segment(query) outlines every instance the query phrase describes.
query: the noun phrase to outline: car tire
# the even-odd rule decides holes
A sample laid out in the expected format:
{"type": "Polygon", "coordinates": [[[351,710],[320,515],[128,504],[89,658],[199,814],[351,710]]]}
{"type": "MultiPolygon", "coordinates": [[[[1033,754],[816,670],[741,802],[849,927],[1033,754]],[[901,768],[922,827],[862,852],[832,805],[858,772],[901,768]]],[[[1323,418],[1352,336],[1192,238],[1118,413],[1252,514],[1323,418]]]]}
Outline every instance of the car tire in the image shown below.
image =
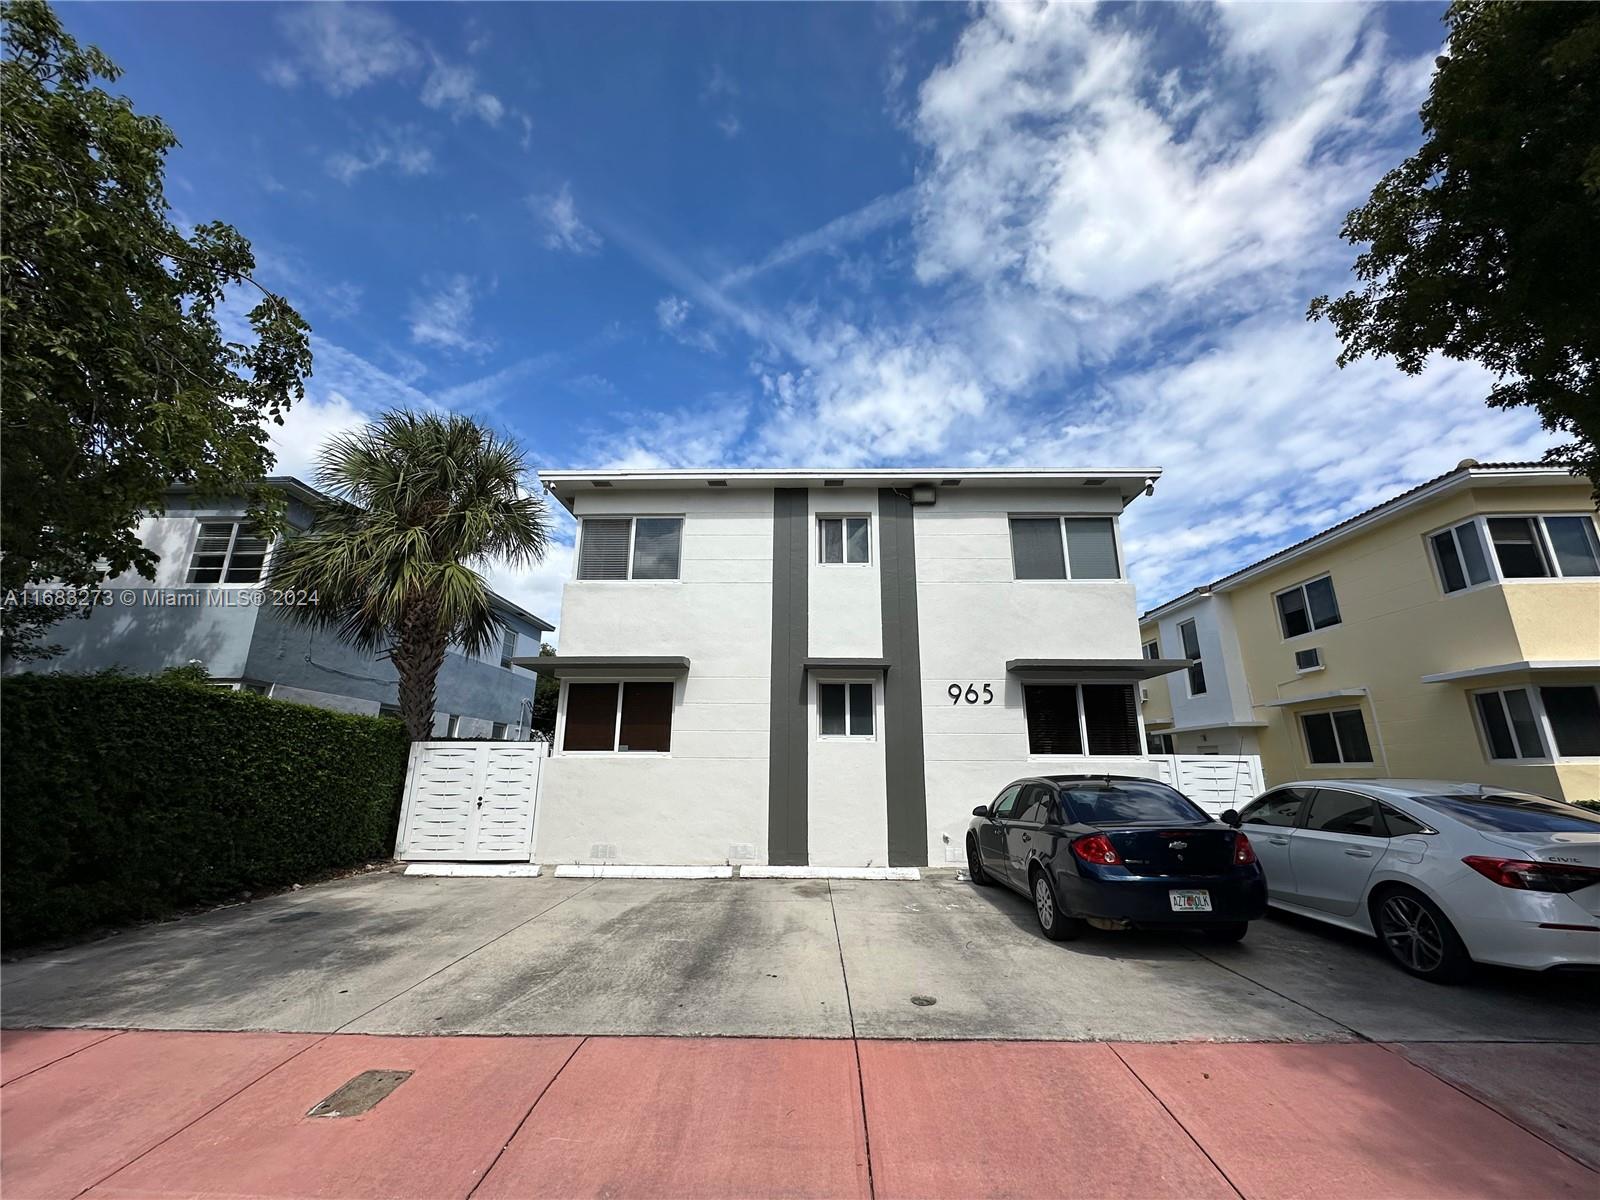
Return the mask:
{"type": "Polygon", "coordinates": [[[1030,891],[1041,930],[1048,939],[1055,941],[1064,941],[1076,939],[1083,932],[1084,924],[1082,920],[1066,916],[1062,913],[1054,887],[1046,872],[1036,867],[1030,873],[1030,891]]]}
{"type": "Polygon", "coordinates": [[[973,884],[979,886],[989,886],[992,882],[981,862],[976,839],[970,835],[966,841],[966,851],[969,876],[973,884]]]}
{"type": "Polygon", "coordinates": [[[1204,930],[1204,935],[1211,941],[1221,943],[1234,943],[1242,940],[1248,931],[1249,923],[1245,921],[1240,921],[1217,925],[1208,926],[1204,930]]]}
{"type": "Polygon", "coordinates": [[[1371,903],[1372,924],[1387,954],[1400,968],[1421,979],[1442,984],[1456,983],[1466,977],[1471,967],[1470,954],[1445,914],[1429,898],[1410,888],[1393,886],[1373,896],[1371,903]]]}

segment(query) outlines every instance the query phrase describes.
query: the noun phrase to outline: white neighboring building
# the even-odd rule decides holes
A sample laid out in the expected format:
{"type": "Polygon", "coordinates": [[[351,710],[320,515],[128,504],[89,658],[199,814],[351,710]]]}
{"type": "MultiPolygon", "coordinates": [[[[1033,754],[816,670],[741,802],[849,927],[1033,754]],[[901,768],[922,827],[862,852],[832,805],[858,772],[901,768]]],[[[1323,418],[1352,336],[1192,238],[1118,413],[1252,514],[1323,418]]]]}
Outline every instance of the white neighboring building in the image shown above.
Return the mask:
{"type": "MultiPolygon", "coordinates": [[[[1145,656],[1189,659],[1186,669],[1166,676],[1164,692],[1170,703],[1170,712],[1158,702],[1146,705],[1143,712],[1153,748],[1177,755],[1216,754],[1235,756],[1259,756],[1258,732],[1267,725],[1253,710],[1242,661],[1237,653],[1238,637],[1228,596],[1196,590],[1144,614],[1141,627],[1145,656]]],[[[1164,690],[1158,685],[1147,692],[1164,690]]]]}
{"type": "Polygon", "coordinates": [[[898,470],[561,471],[542,473],[543,483],[581,522],[573,578],[565,587],[560,655],[517,664],[556,675],[562,683],[554,756],[543,765],[536,837],[541,862],[905,866],[959,862],[972,809],[1021,775],[1102,771],[1155,776],[1139,712],[1139,682],[1185,665],[1142,656],[1134,598],[1121,557],[1119,515],[1160,473],[1141,470],[898,470]]]}

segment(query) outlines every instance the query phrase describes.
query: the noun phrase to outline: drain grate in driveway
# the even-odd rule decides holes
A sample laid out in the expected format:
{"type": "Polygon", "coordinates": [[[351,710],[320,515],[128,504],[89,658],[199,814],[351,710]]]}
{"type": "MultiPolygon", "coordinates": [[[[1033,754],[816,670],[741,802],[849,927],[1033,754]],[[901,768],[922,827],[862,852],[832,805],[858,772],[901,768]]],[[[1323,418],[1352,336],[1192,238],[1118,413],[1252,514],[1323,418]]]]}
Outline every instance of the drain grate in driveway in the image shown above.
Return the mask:
{"type": "Polygon", "coordinates": [[[307,1117],[325,1117],[336,1118],[360,1115],[369,1111],[390,1094],[413,1073],[409,1070],[368,1070],[357,1075],[307,1111],[307,1117]]]}

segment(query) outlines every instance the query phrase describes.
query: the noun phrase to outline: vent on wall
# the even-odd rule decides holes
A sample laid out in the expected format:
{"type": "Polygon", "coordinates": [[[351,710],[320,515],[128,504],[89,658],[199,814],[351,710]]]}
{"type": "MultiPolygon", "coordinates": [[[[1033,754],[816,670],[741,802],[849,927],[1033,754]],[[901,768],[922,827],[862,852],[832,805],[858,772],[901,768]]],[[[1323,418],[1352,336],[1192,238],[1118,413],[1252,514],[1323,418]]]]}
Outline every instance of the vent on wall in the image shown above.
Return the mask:
{"type": "Polygon", "coordinates": [[[614,484],[610,481],[600,480],[591,481],[592,486],[596,488],[612,488],[614,484]]]}
{"type": "Polygon", "coordinates": [[[726,488],[728,484],[726,480],[707,480],[707,486],[712,487],[726,488]]]}
{"type": "Polygon", "coordinates": [[[844,486],[844,480],[840,479],[823,479],[823,486],[828,487],[840,487],[844,486]]]}
{"type": "Polygon", "coordinates": [[[1319,648],[1310,648],[1295,651],[1295,663],[1297,672],[1302,673],[1324,669],[1319,648]]]}
{"type": "Polygon", "coordinates": [[[614,860],[617,856],[617,850],[615,844],[597,843],[591,845],[590,858],[600,860],[614,860]]]}

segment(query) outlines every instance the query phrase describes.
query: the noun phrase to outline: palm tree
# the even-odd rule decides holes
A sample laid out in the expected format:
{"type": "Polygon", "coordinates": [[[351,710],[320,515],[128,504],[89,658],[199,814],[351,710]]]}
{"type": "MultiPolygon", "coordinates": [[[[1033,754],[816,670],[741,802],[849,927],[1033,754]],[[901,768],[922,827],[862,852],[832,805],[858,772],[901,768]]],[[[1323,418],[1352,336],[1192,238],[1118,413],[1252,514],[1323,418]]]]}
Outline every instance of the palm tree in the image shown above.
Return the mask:
{"type": "Polygon", "coordinates": [[[474,655],[488,652],[502,639],[504,627],[491,606],[491,594],[479,569],[496,560],[521,568],[543,559],[548,542],[548,513],[544,500],[524,487],[528,468],[517,445],[467,416],[401,411],[385,412],[361,430],[332,437],[319,453],[315,478],[327,496],[309,533],[287,538],[274,556],[270,586],[317,593],[317,603],[283,608],[292,619],[336,632],[347,644],[388,655],[399,675],[399,708],[412,741],[431,735],[437,673],[452,642],[474,655]]]}

